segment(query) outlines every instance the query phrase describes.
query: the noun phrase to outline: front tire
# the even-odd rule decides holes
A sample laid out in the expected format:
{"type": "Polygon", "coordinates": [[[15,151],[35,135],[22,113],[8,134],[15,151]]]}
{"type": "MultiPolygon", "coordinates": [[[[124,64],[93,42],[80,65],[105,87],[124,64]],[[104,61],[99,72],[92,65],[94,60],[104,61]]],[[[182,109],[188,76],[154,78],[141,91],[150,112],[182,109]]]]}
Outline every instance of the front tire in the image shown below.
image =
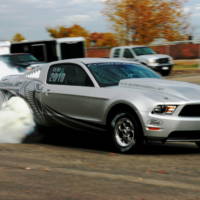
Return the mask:
{"type": "Polygon", "coordinates": [[[165,70],[161,71],[161,75],[164,76],[168,76],[171,72],[171,70],[169,70],[163,71],[165,70]]]}
{"type": "Polygon", "coordinates": [[[194,143],[196,144],[199,149],[200,147],[200,141],[194,143]]]}
{"type": "Polygon", "coordinates": [[[142,136],[139,126],[139,121],[132,113],[128,112],[122,112],[115,114],[112,118],[110,126],[110,127],[112,135],[112,140],[114,148],[119,152],[123,152],[124,153],[138,150],[138,146],[142,143],[142,136]]]}

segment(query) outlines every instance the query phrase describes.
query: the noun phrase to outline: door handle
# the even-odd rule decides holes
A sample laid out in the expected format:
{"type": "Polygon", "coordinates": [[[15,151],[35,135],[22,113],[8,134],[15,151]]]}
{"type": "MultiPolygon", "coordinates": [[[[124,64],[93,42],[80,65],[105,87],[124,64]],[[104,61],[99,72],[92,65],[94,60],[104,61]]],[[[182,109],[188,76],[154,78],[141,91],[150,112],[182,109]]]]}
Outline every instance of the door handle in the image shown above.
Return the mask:
{"type": "Polygon", "coordinates": [[[37,84],[35,90],[37,92],[42,92],[43,90],[43,86],[39,84],[37,84]]]}

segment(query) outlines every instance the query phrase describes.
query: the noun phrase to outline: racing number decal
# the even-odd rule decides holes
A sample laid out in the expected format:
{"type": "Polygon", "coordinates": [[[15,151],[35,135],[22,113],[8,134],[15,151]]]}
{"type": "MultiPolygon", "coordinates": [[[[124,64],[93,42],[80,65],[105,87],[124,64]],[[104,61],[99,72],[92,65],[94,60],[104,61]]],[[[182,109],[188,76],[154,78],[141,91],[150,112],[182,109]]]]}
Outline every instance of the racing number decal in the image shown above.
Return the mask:
{"type": "Polygon", "coordinates": [[[48,80],[49,83],[63,83],[65,79],[66,75],[65,70],[64,72],[64,68],[60,67],[53,67],[49,75],[48,80]]]}

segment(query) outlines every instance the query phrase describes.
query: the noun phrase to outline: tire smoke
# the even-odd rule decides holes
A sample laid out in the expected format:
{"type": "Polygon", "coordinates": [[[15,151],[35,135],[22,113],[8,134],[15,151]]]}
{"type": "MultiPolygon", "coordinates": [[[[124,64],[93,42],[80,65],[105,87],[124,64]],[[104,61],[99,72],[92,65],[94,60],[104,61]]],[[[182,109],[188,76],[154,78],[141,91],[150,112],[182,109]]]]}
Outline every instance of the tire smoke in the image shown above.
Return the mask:
{"type": "MultiPolygon", "coordinates": [[[[4,103],[2,105],[0,109],[0,143],[20,143],[23,139],[26,136],[31,133],[34,129],[34,123],[32,114],[30,109],[27,104],[22,98],[18,97],[12,97],[11,99],[4,103]]],[[[1,72],[0,79],[5,76],[10,75],[19,74],[19,72],[15,69],[8,66],[1,62],[0,61],[0,66],[1,72]]]]}

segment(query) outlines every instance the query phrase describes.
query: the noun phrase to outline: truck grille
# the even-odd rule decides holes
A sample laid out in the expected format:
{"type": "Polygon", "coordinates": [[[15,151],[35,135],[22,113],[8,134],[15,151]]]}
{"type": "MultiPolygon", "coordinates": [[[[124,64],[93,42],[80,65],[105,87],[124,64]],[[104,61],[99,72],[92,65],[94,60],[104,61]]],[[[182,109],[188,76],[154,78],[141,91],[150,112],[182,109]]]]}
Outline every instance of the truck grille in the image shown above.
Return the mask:
{"type": "Polygon", "coordinates": [[[200,117],[200,106],[199,104],[197,105],[187,105],[183,108],[179,114],[179,116],[186,117],[200,117]]]}
{"type": "Polygon", "coordinates": [[[161,59],[157,59],[156,62],[160,64],[170,63],[169,62],[169,58],[159,58],[161,59]]]}

